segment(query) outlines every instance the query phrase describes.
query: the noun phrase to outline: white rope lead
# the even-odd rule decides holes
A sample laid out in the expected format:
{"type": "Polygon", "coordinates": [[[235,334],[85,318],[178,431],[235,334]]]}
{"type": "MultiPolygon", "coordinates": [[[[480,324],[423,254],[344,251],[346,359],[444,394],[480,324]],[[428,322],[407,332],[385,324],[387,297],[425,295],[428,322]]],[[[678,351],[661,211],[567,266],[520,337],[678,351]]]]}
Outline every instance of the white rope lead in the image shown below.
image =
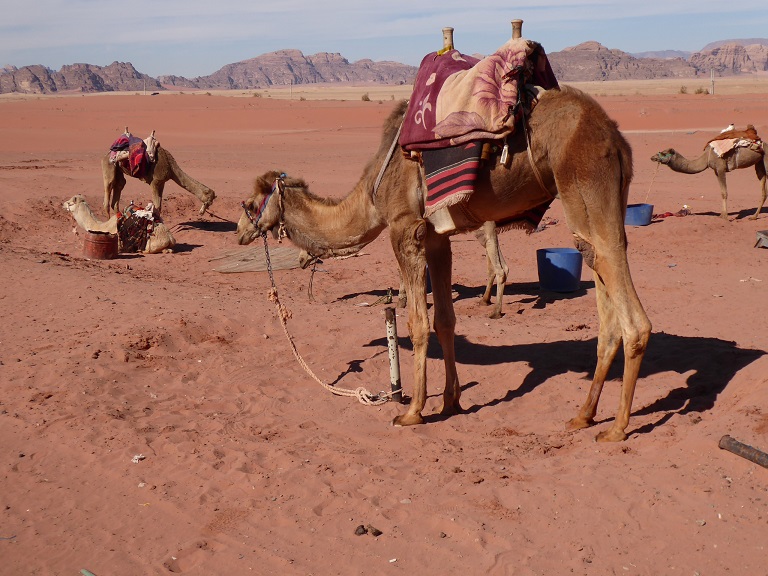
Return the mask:
{"type": "Polygon", "coordinates": [[[390,401],[393,392],[381,391],[375,395],[362,386],[352,390],[340,388],[326,384],[315,375],[298,352],[297,348],[287,328],[287,321],[291,316],[290,311],[280,302],[272,271],[266,234],[263,234],[267,266],[272,286],[269,295],[269,300],[275,303],[278,316],[294,356],[307,373],[311,377],[324,388],[336,395],[348,397],[356,397],[360,403],[370,406],[382,405],[390,401]]]}

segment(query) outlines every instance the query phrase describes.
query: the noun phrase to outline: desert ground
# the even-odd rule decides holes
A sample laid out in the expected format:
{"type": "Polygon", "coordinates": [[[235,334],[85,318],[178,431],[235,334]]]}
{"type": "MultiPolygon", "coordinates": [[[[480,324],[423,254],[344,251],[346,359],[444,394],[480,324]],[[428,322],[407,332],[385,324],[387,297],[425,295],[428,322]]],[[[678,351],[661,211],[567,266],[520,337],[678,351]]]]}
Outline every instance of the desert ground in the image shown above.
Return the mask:
{"type": "MultiPolygon", "coordinates": [[[[348,575],[352,574],[509,575],[764,575],[768,528],[768,470],[717,445],[725,434],[760,450],[768,450],[768,337],[765,310],[768,250],[755,246],[758,231],[768,230],[768,207],[752,221],[761,193],[753,167],[728,174],[728,220],[720,219],[721,197],[713,171],[684,176],[650,161],[652,154],[671,146],[689,158],[700,156],[706,141],[731,122],[768,134],[767,81],[731,90],[720,80],[714,94],[695,94],[700,83],[633,83],[586,86],[617,123],[633,148],[634,172],[629,203],[651,203],[659,216],[689,207],[691,215],[660,217],[647,226],[627,226],[628,255],[634,283],[653,327],[624,443],[595,443],[616,415],[622,359],[617,357],[593,428],[567,433],[565,425],[585,400],[595,365],[598,328],[594,281],[584,265],[580,291],[554,294],[538,287],[535,249],[574,245],[557,199],[545,216],[547,226],[533,234],[510,230],[499,238],[510,269],[502,319],[491,320],[480,300],[486,277],[485,251],[471,234],[453,237],[453,282],[463,414],[438,419],[443,381],[442,355],[434,336],[428,362],[429,394],[424,425],[395,429],[390,422],[406,408],[394,402],[372,407],[329,390],[388,390],[389,366],[382,296],[399,285],[396,263],[386,231],[355,257],[325,260],[314,273],[296,268],[274,270],[276,290],[291,316],[284,331],[269,295],[271,283],[266,271],[224,273],[218,269],[233,257],[263,257],[263,245],[237,246],[235,227],[255,176],[274,168],[305,179],[317,195],[339,197],[351,191],[379,143],[382,123],[407,87],[237,94],[173,93],[0,98],[0,311],[0,553],[2,574],[128,576],[155,574],[348,575]],[[178,242],[174,253],[86,259],[83,237],[61,203],[81,193],[103,220],[100,159],[126,126],[142,139],[152,131],[188,174],[217,191],[211,212],[199,217],[197,199],[170,181],[165,189],[163,216],[178,242]],[[291,342],[318,381],[311,377],[291,351],[291,342]]],[[[397,310],[403,392],[410,395],[413,365],[405,310],[397,310]]],[[[122,202],[151,200],[148,185],[129,179],[122,202]]]]}

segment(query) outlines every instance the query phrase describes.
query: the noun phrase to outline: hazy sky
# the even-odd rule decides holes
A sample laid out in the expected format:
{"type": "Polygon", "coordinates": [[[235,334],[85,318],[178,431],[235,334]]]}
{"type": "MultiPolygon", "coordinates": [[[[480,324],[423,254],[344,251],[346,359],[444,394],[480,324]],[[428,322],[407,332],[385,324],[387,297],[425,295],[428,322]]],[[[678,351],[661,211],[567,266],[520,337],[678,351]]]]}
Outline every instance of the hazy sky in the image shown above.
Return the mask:
{"type": "Polygon", "coordinates": [[[220,0],[215,2],[194,0],[0,0],[0,66],[41,64],[57,71],[63,64],[86,63],[104,66],[116,61],[131,62],[138,71],[153,76],[175,74],[190,78],[211,74],[223,66],[289,47],[310,55],[320,52],[337,52],[352,62],[365,58],[417,65],[425,54],[442,47],[442,27],[453,26],[456,48],[468,54],[491,54],[511,36],[511,19],[524,19],[523,36],[540,42],[548,53],[591,40],[629,53],[669,49],[695,51],[716,40],[768,37],[768,5],[765,0],[742,0],[734,4],[720,0],[669,0],[662,2],[615,0],[518,2],[482,0],[474,4],[449,0],[390,0],[376,3],[364,0],[220,0]]]}

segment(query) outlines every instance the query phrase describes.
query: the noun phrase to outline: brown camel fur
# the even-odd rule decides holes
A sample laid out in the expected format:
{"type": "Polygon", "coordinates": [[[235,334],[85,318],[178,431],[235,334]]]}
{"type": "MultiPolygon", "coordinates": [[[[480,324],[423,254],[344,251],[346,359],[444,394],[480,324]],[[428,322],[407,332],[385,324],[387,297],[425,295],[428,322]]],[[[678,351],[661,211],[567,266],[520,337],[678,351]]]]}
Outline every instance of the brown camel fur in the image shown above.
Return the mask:
{"type": "MultiPolygon", "coordinates": [[[[624,441],[637,379],[652,327],[632,284],[627,258],[624,219],[632,170],[631,149],[615,124],[593,98],[573,88],[543,94],[529,120],[532,158],[547,189],[543,192],[532,170],[522,129],[509,139],[513,156],[509,169],[494,163],[481,171],[479,184],[465,206],[478,220],[478,228],[486,221],[498,221],[515,216],[559,194],[576,244],[593,270],[600,321],[597,350],[597,365],[587,400],[567,427],[574,430],[594,425],[599,399],[610,366],[622,343],[624,351],[624,373],[617,415],[610,428],[597,434],[600,441],[624,441]]],[[[252,196],[244,203],[247,211],[238,222],[238,242],[246,245],[265,232],[280,226],[293,243],[313,254],[326,255],[358,251],[389,226],[391,243],[405,282],[408,304],[408,326],[414,352],[414,379],[412,397],[408,410],[394,419],[394,425],[423,424],[422,412],[427,398],[426,364],[429,329],[425,273],[428,264],[433,289],[434,327],[443,351],[445,372],[442,414],[446,416],[460,412],[460,385],[456,369],[454,343],[456,321],[451,294],[452,258],[450,236],[437,234],[431,223],[423,218],[423,176],[419,166],[396,151],[387,166],[377,192],[372,189],[406,111],[405,103],[398,105],[386,123],[380,147],[351,193],[342,199],[320,198],[308,191],[303,181],[287,177],[276,193],[270,193],[280,173],[271,171],[256,179],[252,196]]]]}
{"type": "Polygon", "coordinates": [[[651,157],[652,161],[666,165],[675,172],[687,174],[695,174],[700,173],[709,168],[715,172],[720,188],[722,199],[722,210],[720,216],[724,219],[728,219],[726,174],[733,170],[754,166],[761,188],[761,200],[755,212],[749,219],[757,219],[766,200],[766,175],[768,171],[768,157],[760,150],[754,150],[749,147],[737,147],[722,157],[718,156],[708,145],[705,151],[699,158],[688,160],[672,148],[659,152],[651,157]]]}
{"type": "MultiPolygon", "coordinates": [[[[72,215],[78,225],[85,230],[91,232],[106,232],[112,234],[118,234],[117,214],[113,215],[106,221],[97,220],[83,195],[77,194],[62,204],[64,209],[72,215]]],[[[172,252],[176,242],[170,230],[161,222],[156,220],[152,232],[147,239],[146,245],[141,252],[145,254],[168,253],[172,252]]]]}
{"type": "MultiPolygon", "coordinates": [[[[137,178],[150,185],[152,193],[152,201],[158,213],[161,211],[163,190],[167,181],[171,180],[189,192],[195,195],[202,203],[200,210],[200,215],[204,214],[207,209],[213,202],[216,196],[213,190],[186,174],[178,165],[171,153],[161,145],[154,137],[154,130],[148,139],[152,144],[147,146],[148,153],[154,149],[154,159],[148,163],[145,173],[137,178]]],[[[107,216],[120,210],[120,201],[121,193],[126,184],[126,175],[132,177],[127,162],[120,162],[114,165],[110,160],[110,154],[108,153],[101,159],[104,187],[104,209],[107,216]]]]}

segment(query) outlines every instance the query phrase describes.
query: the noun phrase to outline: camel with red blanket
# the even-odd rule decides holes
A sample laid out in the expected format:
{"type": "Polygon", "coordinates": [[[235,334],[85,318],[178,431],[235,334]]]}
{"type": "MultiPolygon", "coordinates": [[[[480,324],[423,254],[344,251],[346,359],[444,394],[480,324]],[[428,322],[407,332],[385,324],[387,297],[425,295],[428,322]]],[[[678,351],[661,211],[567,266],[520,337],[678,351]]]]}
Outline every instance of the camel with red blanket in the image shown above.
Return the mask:
{"type": "Polygon", "coordinates": [[[168,150],[160,145],[153,132],[147,139],[143,140],[132,136],[126,127],[125,133],[114,142],[110,151],[101,159],[104,187],[104,209],[107,215],[120,210],[120,201],[121,193],[126,184],[126,175],[138,179],[151,186],[153,204],[159,213],[162,207],[162,197],[165,184],[170,180],[196,196],[203,203],[199,212],[202,216],[217,196],[213,190],[185,173],[168,150]]]}

